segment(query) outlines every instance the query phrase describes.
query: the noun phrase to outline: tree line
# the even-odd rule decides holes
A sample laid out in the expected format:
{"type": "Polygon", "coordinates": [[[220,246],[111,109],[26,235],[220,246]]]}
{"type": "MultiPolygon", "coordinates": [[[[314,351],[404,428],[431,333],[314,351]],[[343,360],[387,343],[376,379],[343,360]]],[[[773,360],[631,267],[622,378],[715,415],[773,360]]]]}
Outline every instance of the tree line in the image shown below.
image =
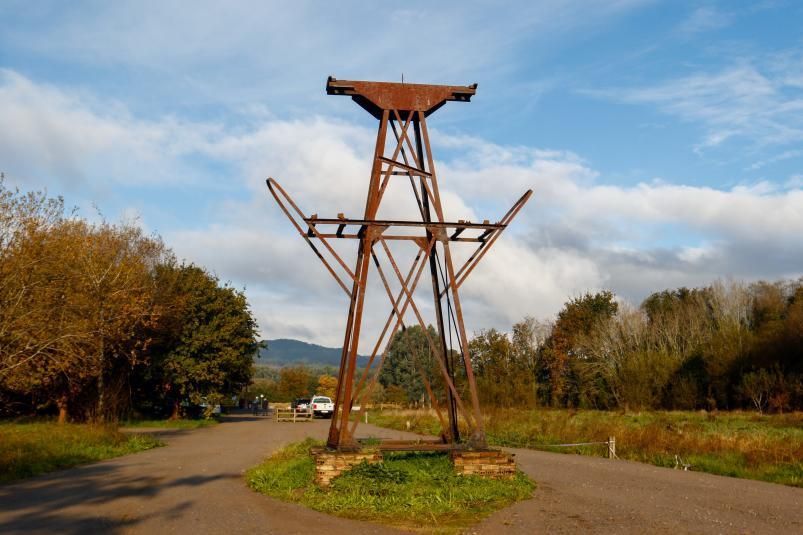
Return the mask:
{"type": "Polygon", "coordinates": [[[273,366],[257,366],[253,382],[243,394],[244,399],[252,401],[261,394],[265,400],[272,402],[290,402],[299,398],[310,398],[315,395],[319,395],[334,398],[337,384],[336,371],[332,366],[308,366],[302,364],[278,368],[273,366]]]}
{"type": "MultiPolygon", "coordinates": [[[[590,293],[568,300],[553,322],[527,318],[513,325],[510,333],[489,329],[476,332],[468,347],[482,403],[499,407],[536,406],[611,409],[694,409],[717,410],[747,409],[778,412],[803,409],[803,279],[791,281],[744,283],[717,283],[701,288],[656,291],[636,307],[617,299],[611,291],[590,293]]],[[[426,401],[422,376],[440,387],[441,381],[423,329],[415,326],[397,334],[390,346],[380,380],[385,389],[398,387],[407,393],[408,404],[426,401]]],[[[456,385],[468,396],[461,359],[453,354],[456,385]]],[[[430,326],[430,336],[437,334],[430,326]]]]}
{"type": "MultiPolygon", "coordinates": [[[[337,370],[330,366],[317,367],[302,365],[279,367],[257,366],[254,381],[243,394],[244,399],[252,401],[261,395],[270,402],[290,402],[299,398],[309,398],[315,395],[325,396],[335,399],[337,384],[337,370]]],[[[386,380],[387,388],[381,380],[376,382],[369,395],[364,398],[367,403],[386,403],[419,405],[425,401],[420,395],[424,387],[416,383],[412,385],[404,382],[404,368],[397,374],[401,379],[395,382],[386,380]]],[[[382,374],[393,373],[397,366],[383,366],[382,374]]],[[[358,368],[355,375],[360,376],[365,368],[358,368]]],[[[407,340],[403,337],[398,340],[407,340]]]]}
{"type": "Polygon", "coordinates": [[[159,237],[144,234],[140,227],[131,223],[90,222],[65,209],[64,201],[41,192],[24,193],[8,187],[0,179],[0,414],[58,413],[59,420],[110,421],[138,412],[154,416],[178,415],[183,406],[206,401],[211,404],[240,391],[250,382],[256,348],[256,324],[243,293],[222,282],[199,266],[179,262],[159,237]]]}

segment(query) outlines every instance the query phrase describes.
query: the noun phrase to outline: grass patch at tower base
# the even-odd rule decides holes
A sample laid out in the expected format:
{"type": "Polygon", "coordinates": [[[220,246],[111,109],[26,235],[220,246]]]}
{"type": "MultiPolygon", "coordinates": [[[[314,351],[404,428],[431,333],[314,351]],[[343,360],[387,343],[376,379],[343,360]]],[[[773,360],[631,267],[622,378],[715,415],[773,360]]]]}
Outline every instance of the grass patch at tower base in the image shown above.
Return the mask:
{"type": "Polygon", "coordinates": [[[258,492],[287,501],[296,502],[322,512],[348,518],[376,522],[427,533],[453,533],[473,524],[495,511],[531,496],[536,485],[520,471],[510,480],[496,480],[473,476],[457,475],[447,454],[440,453],[385,453],[383,462],[374,464],[361,464],[333,480],[329,489],[324,490],[314,485],[315,463],[309,453],[310,447],[321,446],[320,442],[309,440],[289,445],[246,473],[246,478],[249,486],[258,492]]]}

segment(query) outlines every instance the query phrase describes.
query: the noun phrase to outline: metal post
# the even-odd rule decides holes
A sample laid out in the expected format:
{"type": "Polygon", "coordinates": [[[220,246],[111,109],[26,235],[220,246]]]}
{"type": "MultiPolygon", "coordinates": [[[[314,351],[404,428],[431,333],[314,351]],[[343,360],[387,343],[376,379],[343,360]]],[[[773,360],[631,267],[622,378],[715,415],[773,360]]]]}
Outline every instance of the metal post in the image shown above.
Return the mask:
{"type": "MultiPolygon", "coordinates": [[[[438,268],[437,243],[429,258],[434,300],[435,315],[440,342],[441,354],[434,357],[443,359],[444,365],[450,378],[454,383],[454,371],[451,365],[449,351],[447,345],[443,313],[438,268]]],[[[460,436],[457,415],[457,406],[454,396],[447,386],[446,391],[446,402],[449,425],[447,432],[447,437],[450,442],[456,443],[460,442],[460,436]]],[[[422,215],[425,222],[431,222],[430,200],[428,192],[424,182],[427,178],[421,175],[420,180],[422,207],[422,215]]],[[[417,156],[421,166],[423,167],[425,158],[421,135],[421,125],[419,120],[416,116],[413,125],[417,156]]],[[[433,236],[431,231],[427,230],[427,239],[431,240],[433,236]]],[[[434,169],[430,168],[428,170],[434,178],[434,169]]],[[[421,121],[425,120],[422,115],[421,121]]]]}

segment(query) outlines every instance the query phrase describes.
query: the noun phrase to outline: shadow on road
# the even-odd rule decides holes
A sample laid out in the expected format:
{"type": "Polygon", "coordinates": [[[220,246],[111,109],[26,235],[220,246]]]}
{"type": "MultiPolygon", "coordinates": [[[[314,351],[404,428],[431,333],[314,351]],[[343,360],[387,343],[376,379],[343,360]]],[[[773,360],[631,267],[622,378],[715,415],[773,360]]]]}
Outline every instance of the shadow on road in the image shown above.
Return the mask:
{"type": "Polygon", "coordinates": [[[238,414],[226,415],[221,417],[221,423],[225,424],[232,423],[237,423],[259,421],[272,420],[272,414],[269,416],[254,416],[249,414],[249,415],[242,414],[238,414]]]}
{"type": "Polygon", "coordinates": [[[195,489],[186,495],[197,494],[197,489],[215,480],[240,477],[237,473],[208,476],[197,475],[166,481],[162,478],[145,475],[133,477],[122,477],[116,465],[100,463],[37,478],[21,483],[0,486],[0,533],[56,532],[70,534],[99,533],[115,533],[154,517],[170,518],[179,515],[194,504],[192,500],[181,501],[167,509],[160,509],[158,501],[159,494],[171,488],[184,487],[195,489]],[[134,499],[131,513],[112,517],[87,513],[87,509],[117,500],[124,501],[130,498],[155,501],[146,515],[134,510],[134,499]]]}
{"type": "Polygon", "coordinates": [[[193,429],[175,429],[159,427],[120,427],[119,431],[126,434],[151,435],[158,437],[156,438],[168,439],[185,434],[193,429]]]}

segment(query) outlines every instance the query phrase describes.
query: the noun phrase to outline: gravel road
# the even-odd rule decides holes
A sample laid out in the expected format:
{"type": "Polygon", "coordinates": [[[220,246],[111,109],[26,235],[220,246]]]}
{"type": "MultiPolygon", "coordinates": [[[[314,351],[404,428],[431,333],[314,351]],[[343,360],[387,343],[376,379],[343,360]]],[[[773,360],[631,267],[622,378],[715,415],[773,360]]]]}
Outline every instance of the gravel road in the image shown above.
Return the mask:
{"type": "MultiPolygon", "coordinates": [[[[332,517],[254,493],[244,485],[243,472],[285,444],[311,436],[324,438],[329,421],[279,424],[260,417],[232,416],[220,425],[205,429],[159,432],[167,447],[71,469],[0,487],[0,533],[167,533],[186,534],[243,533],[352,535],[366,533],[399,533],[381,526],[332,517]]],[[[514,449],[520,467],[539,483],[533,498],[496,513],[473,528],[468,533],[705,533],[803,533],[803,489],[661,468],[630,462],[514,449]]],[[[410,437],[408,433],[361,425],[361,435],[392,438],[410,437]]]]}

